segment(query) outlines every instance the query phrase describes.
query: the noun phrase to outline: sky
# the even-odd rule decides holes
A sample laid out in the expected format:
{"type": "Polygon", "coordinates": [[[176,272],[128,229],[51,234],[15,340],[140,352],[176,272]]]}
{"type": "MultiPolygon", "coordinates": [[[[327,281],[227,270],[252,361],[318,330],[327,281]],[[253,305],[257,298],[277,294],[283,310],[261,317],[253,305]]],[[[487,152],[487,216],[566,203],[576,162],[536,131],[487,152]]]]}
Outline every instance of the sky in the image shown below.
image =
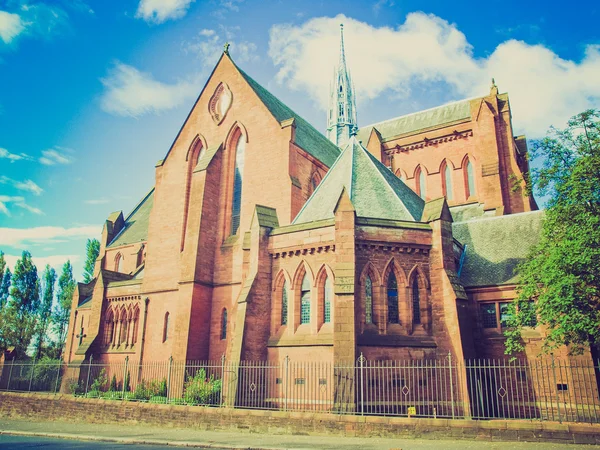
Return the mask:
{"type": "Polygon", "coordinates": [[[87,238],[99,238],[104,221],[111,212],[121,210],[127,215],[154,184],[154,164],[164,157],[227,42],[231,43],[230,54],[238,65],[323,133],[328,90],[339,50],[339,23],[344,23],[347,62],[355,83],[359,126],[473,96],[487,95],[493,76],[501,92],[509,92],[515,132],[531,139],[542,137],[550,125],[563,127],[569,117],[587,108],[600,108],[600,3],[596,1],[565,2],[513,1],[496,2],[305,0],[96,0],[0,0],[0,243],[11,269],[23,250],[29,250],[40,272],[47,263],[58,269],[68,258],[73,264],[76,278],[81,281],[87,238]]]}

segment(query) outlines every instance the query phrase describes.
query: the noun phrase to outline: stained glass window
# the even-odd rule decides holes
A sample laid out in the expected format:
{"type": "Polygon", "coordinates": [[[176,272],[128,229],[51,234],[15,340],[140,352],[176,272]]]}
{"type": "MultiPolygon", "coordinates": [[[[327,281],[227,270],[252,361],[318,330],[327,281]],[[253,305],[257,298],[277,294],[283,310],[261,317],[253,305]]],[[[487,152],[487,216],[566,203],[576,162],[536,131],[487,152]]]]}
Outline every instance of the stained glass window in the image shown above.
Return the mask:
{"type": "Polygon", "coordinates": [[[310,315],[311,287],[309,278],[307,273],[305,275],[301,287],[301,318],[300,323],[305,324],[310,323],[310,315]]]}
{"type": "Polygon", "coordinates": [[[396,278],[393,272],[391,272],[388,279],[387,288],[388,315],[388,323],[399,323],[398,295],[398,291],[397,282],[396,278]]]}
{"type": "Polygon", "coordinates": [[[236,148],[235,161],[234,180],[232,204],[231,221],[231,235],[236,235],[240,224],[241,201],[242,197],[242,186],[245,157],[245,139],[243,135],[240,135],[237,142],[236,148]]]}
{"type": "Polygon", "coordinates": [[[365,280],[365,324],[373,324],[373,312],[372,289],[372,280],[368,275],[365,280]]]}
{"type": "Polygon", "coordinates": [[[412,294],[413,316],[413,324],[421,324],[420,305],[420,297],[419,286],[417,277],[414,277],[412,285],[412,294]]]}
{"type": "Polygon", "coordinates": [[[284,284],[282,290],[282,297],[281,318],[281,324],[283,325],[287,325],[288,309],[288,301],[287,282],[284,282],[284,284]]]}
{"type": "Polygon", "coordinates": [[[466,186],[467,190],[466,195],[467,193],[467,198],[476,195],[475,183],[474,176],[474,171],[472,163],[468,159],[466,167],[466,176],[467,180],[466,186]]]}
{"type": "Polygon", "coordinates": [[[221,329],[221,333],[220,337],[222,341],[223,340],[226,339],[227,335],[227,310],[223,309],[222,314],[221,329]]]}
{"type": "Polygon", "coordinates": [[[506,302],[502,302],[499,304],[500,314],[500,323],[502,328],[506,327],[507,325],[508,320],[512,317],[512,308],[510,303],[506,302]]]}
{"type": "Polygon", "coordinates": [[[449,166],[445,164],[444,173],[444,181],[445,193],[446,197],[448,200],[452,200],[453,198],[452,181],[452,172],[449,166]]]}
{"type": "Polygon", "coordinates": [[[168,338],[169,330],[169,313],[168,311],[165,315],[164,319],[163,336],[163,342],[166,342],[168,338]]]}
{"type": "Polygon", "coordinates": [[[324,290],[324,323],[331,323],[331,303],[333,292],[333,287],[331,281],[328,276],[325,281],[324,290]]]}
{"type": "Polygon", "coordinates": [[[418,195],[425,200],[426,196],[426,180],[424,171],[419,167],[417,170],[418,195]]]}

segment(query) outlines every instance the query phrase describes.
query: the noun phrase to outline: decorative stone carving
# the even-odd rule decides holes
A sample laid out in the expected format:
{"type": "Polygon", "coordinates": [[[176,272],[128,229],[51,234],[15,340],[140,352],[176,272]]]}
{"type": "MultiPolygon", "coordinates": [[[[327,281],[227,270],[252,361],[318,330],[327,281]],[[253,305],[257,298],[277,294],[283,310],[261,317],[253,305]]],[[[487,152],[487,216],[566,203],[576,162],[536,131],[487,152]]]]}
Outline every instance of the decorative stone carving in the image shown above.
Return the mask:
{"type": "Polygon", "coordinates": [[[222,122],[231,106],[233,98],[232,93],[227,84],[222,81],[217,87],[210,100],[208,106],[209,112],[214,121],[218,125],[222,122]]]}

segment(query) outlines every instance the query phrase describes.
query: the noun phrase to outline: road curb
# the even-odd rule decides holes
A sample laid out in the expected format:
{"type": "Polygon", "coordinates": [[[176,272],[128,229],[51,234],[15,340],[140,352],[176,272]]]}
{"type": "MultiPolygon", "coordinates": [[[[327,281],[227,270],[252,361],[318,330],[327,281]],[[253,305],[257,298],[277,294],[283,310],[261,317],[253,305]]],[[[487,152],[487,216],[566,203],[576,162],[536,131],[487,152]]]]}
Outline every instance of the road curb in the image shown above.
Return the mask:
{"type": "Polygon", "coordinates": [[[29,431],[5,430],[0,430],[0,435],[26,436],[29,437],[40,437],[60,439],[93,441],[102,442],[110,442],[123,444],[152,445],[157,445],[178,447],[219,449],[228,450],[285,450],[284,448],[278,447],[264,447],[242,446],[230,445],[213,442],[179,441],[172,441],[156,439],[145,439],[122,437],[100,436],[96,436],[66,433],[53,433],[29,431]]]}

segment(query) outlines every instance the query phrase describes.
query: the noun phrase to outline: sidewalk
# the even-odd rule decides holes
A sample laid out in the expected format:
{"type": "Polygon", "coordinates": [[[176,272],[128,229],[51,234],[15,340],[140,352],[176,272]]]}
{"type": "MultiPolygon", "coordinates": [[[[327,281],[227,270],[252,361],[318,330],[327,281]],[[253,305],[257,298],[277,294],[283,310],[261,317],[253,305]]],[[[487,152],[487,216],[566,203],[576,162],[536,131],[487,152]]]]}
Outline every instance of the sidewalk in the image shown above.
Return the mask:
{"type": "Polygon", "coordinates": [[[382,438],[327,437],[323,436],[270,435],[239,431],[235,432],[207,431],[186,429],[162,428],[138,425],[121,426],[117,425],[56,422],[35,422],[0,419],[0,442],[2,434],[6,434],[114,442],[124,444],[150,444],[189,447],[220,448],[225,449],[311,449],[386,450],[441,449],[456,450],[487,449],[508,450],[512,449],[553,450],[564,449],[566,444],[515,442],[497,442],[465,440],[386,439],[382,438]]]}

